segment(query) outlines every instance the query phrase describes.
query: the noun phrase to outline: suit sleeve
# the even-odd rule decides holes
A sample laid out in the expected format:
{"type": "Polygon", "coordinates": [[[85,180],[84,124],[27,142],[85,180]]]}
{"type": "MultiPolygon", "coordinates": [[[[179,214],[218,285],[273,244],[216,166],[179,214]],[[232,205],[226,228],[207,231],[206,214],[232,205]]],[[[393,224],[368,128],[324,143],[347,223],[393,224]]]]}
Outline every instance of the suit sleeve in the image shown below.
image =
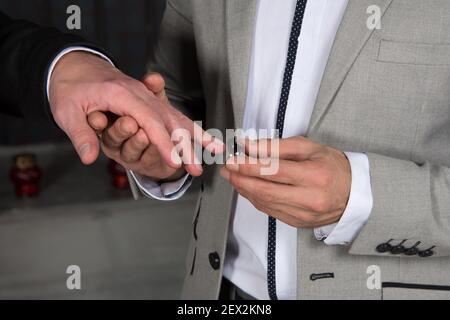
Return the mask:
{"type": "Polygon", "coordinates": [[[190,11],[192,7],[189,0],[169,0],[167,4],[164,16],[161,25],[159,37],[154,52],[154,56],[151,60],[148,67],[149,71],[160,73],[164,78],[166,82],[166,92],[171,103],[182,112],[193,120],[203,120],[204,116],[204,107],[203,91],[200,78],[192,19],[190,11]]]}
{"type": "Polygon", "coordinates": [[[85,46],[103,52],[103,50],[77,36],[62,33],[52,28],[42,28],[30,22],[11,19],[0,11],[0,113],[14,116],[31,118],[35,121],[47,121],[52,119],[46,93],[46,81],[49,66],[58,53],[70,46],[85,46]]]}
{"type": "Polygon", "coordinates": [[[373,201],[373,210],[367,223],[352,245],[350,253],[361,255],[374,255],[401,258],[408,258],[421,256],[425,258],[444,257],[450,256],[450,167],[429,163],[418,164],[375,154],[368,154],[371,174],[373,201]],[[421,252],[410,255],[404,253],[394,254],[390,251],[383,253],[376,249],[379,245],[389,242],[390,246],[402,245],[405,249],[416,248],[421,252]]]}
{"type": "MultiPolygon", "coordinates": [[[[166,93],[172,105],[193,120],[204,120],[204,108],[203,91],[199,74],[193,24],[190,9],[190,0],[181,0],[173,1],[169,0],[167,4],[161,25],[159,37],[154,52],[154,56],[150,61],[148,68],[150,72],[156,72],[162,75],[166,83],[166,93]]],[[[176,200],[182,197],[191,185],[192,179],[189,175],[174,183],[160,185],[147,178],[131,173],[133,180],[129,181],[146,196],[159,200],[167,201],[176,200]]]]}

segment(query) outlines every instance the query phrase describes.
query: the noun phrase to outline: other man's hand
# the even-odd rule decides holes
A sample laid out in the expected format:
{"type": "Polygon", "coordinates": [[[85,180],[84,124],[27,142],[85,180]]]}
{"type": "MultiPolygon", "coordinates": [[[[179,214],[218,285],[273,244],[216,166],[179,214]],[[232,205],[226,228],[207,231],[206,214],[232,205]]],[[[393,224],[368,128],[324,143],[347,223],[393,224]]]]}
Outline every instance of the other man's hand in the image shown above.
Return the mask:
{"type": "MultiPolygon", "coordinates": [[[[115,119],[108,118],[103,112],[92,112],[88,117],[88,123],[101,136],[102,148],[106,156],[116,161],[127,169],[148,177],[158,182],[163,181],[174,181],[179,179],[184,176],[187,172],[193,176],[200,176],[203,171],[201,164],[198,159],[193,158],[195,153],[191,144],[183,145],[191,151],[181,155],[184,166],[178,169],[174,169],[166,164],[155,145],[151,143],[146,134],[139,126],[136,120],[127,116],[119,117],[115,119]]],[[[152,73],[143,78],[143,82],[148,90],[149,90],[164,104],[170,104],[165,92],[165,83],[163,78],[158,74],[152,73]]]]}
{"type": "MultiPolygon", "coordinates": [[[[186,173],[185,167],[175,169],[167,165],[163,159],[155,146],[151,144],[144,131],[140,129],[138,124],[133,118],[125,116],[112,120],[102,113],[97,111],[89,115],[88,120],[90,126],[96,130],[101,136],[101,145],[103,151],[107,157],[114,160],[125,168],[141,175],[146,176],[157,182],[164,181],[174,181],[183,177],[186,173]]],[[[202,175],[202,169],[200,165],[199,167],[189,168],[192,175],[197,176],[202,175]]]]}
{"type": "Polygon", "coordinates": [[[174,144],[171,140],[171,135],[175,129],[184,129],[190,132],[195,141],[214,152],[215,145],[208,141],[208,135],[198,134],[194,136],[194,131],[204,133],[196,124],[154,94],[141,82],[127,76],[114,67],[108,62],[92,54],[83,52],[73,52],[64,56],[57,64],[52,75],[50,83],[49,97],[52,113],[56,122],[65,133],[69,136],[83,163],[90,164],[96,160],[99,154],[99,142],[94,130],[90,127],[87,121],[87,116],[95,111],[110,112],[119,116],[126,116],[134,119],[152,144],[158,151],[163,161],[174,170],[182,167],[182,160],[174,150],[174,144]]]}
{"type": "MultiPolygon", "coordinates": [[[[258,210],[290,225],[297,228],[316,228],[328,225],[339,221],[343,214],[348,204],[352,180],[350,164],[344,153],[332,148],[317,144],[307,139],[300,137],[279,140],[279,161],[279,168],[276,173],[269,175],[261,175],[267,167],[268,161],[262,161],[260,148],[266,145],[265,150],[272,150],[270,145],[273,141],[260,141],[254,142],[246,141],[245,147],[247,156],[231,158],[221,170],[221,175],[232,184],[239,194],[248,199],[258,210]]],[[[268,158],[275,156],[269,153],[268,158]]]]}

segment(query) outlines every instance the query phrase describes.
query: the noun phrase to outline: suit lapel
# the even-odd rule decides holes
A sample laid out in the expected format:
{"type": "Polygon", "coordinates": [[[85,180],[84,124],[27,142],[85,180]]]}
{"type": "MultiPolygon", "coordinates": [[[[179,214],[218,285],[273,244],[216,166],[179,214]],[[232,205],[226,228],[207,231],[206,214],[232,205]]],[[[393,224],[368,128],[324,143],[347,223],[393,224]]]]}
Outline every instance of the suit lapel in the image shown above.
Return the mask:
{"type": "Polygon", "coordinates": [[[372,5],[376,5],[380,7],[382,17],[393,0],[349,0],[348,6],[345,13],[337,34],[323,78],[313,114],[311,119],[309,131],[310,133],[317,128],[328,109],[351,68],[366,43],[374,31],[367,28],[367,20],[369,16],[367,13],[367,8],[372,5]]]}
{"type": "Polygon", "coordinates": [[[256,18],[257,0],[227,0],[226,5],[227,45],[230,75],[230,81],[233,109],[235,117],[235,122],[236,126],[241,127],[243,123],[244,112],[247,94],[253,39],[254,29],[256,18]]]}

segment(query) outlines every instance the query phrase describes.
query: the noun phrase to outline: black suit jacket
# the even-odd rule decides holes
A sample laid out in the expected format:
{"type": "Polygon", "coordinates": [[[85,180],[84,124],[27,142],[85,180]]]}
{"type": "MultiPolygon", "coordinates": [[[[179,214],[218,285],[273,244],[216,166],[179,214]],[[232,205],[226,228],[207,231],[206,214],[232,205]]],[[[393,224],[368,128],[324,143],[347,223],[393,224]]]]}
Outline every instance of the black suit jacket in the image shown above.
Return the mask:
{"type": "Polygon", "coordinates": [[[26,21],[12,20],[0,11],[0,113],[21,117],[31,118],[36,121],[52,119],[46,93],[46,84],[48,69],[51,63],[59,52],[70,46],[84,46],[103,52],[103,50],[75,35],[61,33],[57,30],[52,28],[43,28],[26,21]]]}

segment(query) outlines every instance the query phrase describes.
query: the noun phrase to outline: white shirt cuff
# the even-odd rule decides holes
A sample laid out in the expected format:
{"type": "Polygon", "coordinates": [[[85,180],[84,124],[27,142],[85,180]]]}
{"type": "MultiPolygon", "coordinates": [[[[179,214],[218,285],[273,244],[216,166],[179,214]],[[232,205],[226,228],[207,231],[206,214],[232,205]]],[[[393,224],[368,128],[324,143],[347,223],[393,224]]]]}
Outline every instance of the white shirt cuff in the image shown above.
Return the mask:
{"type": "Polygon", "coordinates": [[[180,199],[186,192],[192,184],[193,177],[188,174],[179,180],[174,182],[158,183],[149,178],[135,173],[130,171],[132,177],[143,194],[148,197],[154,199],[162,201],[172,201],[180,199]]]}
{"type": "Polygon", "coordinates": [[[70,47],[63,50],[57,55],[49,67],[48,72],[46,87],[47,97],[49,97],[50,81],[51,77],[53,73],[54,69],[61,58],[65,55],[71,52],[76,51],[83,51],[91,53],[100,57],[104,59],[114,65],[114,63],[108,57],[101,53],[95,50],[85,47],[77,46],[73,46],[75,47],[70,47]]]}
{"type": "Polygon", "coordinates": [[[368,220],[370,216],[373,206],[373,199],[370,174],[370,167],[368,158],[365,154],[359,153],[345,153],[351,165],[352,177],[352,181],[349,202],[345,211],[339,222],[325,227],[315,229],[314,233],[317,239],[324,242],[328,245],[348,245],[352,243],[368,220]]]}

